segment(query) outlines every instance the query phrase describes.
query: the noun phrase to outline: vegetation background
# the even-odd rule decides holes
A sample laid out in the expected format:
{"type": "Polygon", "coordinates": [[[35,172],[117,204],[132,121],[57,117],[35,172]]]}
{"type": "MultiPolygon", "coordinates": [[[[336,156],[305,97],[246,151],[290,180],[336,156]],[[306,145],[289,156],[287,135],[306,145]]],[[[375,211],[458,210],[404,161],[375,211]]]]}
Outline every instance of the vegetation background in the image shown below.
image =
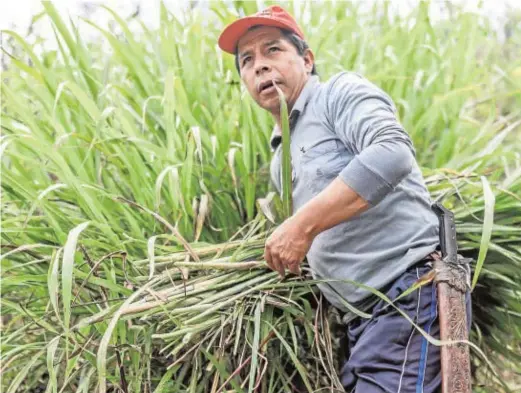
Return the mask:
{"type": "MultiPolygon", "coordinates": [[[[23,36],[13,31],[2,31],[1,177],[2,273],[2,389],[8,392],[95,392],[238,391],[336,390],[337,346],[334,313],[325,306],[309,281],[294,276],[282,282],[260,261],[264,237],[283,216],[280,201],[270,192],[268,173],[271,117],[257,107],[242,87],[231,56],[221,53],[215,42],[224,24],[258,9],[256,2],[210,2],[205,9],[194,6],[180,16],[161,5],[159,28],[150,29],[139,20],[139,12],[126,18],[106,8],[111,22],[106,29],[88,17],[71,26],[50,1],[43,3],[45,11],[33,20],[51,26],[59,46],[50,49],[42,45],[43,37],[23,36]],[[81,25],[99,30],[101,40],[84,40],[81,25]]],[[[397,104],[401,122],[412,137],[431,195],[456,212],[460,252],[475,259],[473,282],[474,320],[471,339],[483,352],[493,368],[474,350],[475,391],[520,391],[521,334],[521,15],[511,12],[502,30],[493,29],[486,17],[446,3],[446,19],[431,21],[428,3],[420,2],[405,15],[393,13],[388,2],[365,7],[349,2],[279,2],[300,19],[323,81],[343,69],[358,71],[388,92],[397,104]]]]}

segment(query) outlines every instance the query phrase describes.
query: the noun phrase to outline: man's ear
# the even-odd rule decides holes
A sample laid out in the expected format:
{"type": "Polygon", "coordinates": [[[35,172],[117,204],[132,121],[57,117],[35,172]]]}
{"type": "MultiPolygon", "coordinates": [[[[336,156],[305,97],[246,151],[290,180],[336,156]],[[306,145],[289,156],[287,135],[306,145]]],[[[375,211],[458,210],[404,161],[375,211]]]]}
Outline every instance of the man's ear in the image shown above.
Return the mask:
{"type": "Polygon", "coordinates": [[[306,69],[308,73],[311,73],[314,63],[314,55],[311,49],[309,48],[307,48],[304,53],[304,60],[306,69]]]}

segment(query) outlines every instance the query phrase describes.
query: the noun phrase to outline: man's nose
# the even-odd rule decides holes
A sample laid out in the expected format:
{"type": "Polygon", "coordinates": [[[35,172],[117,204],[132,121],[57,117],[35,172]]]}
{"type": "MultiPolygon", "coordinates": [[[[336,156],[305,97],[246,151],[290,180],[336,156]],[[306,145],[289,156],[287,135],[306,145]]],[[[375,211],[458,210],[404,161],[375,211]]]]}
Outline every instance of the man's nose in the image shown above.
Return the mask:
{"type": "Polygon", "coordinates": [[[264,60],[260,60],[255,66],[255,72],[257,76],[258,76],[265,72],[269,72],[270,70],[270,66],[264,60]]]}

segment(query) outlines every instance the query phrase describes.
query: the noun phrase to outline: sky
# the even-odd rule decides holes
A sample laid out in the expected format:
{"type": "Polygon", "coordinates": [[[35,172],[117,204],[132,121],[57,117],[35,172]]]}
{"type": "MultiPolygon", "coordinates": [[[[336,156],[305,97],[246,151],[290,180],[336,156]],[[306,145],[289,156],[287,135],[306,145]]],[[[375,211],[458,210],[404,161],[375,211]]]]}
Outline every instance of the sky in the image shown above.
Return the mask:
{"type": "MultiPolygon", "coordinates": [[[[127,16],[132,14],[138,5],[140,6],[140,17],[147,26],[152,28],[157,27],[159,20],[159,0],[108,0],[104,1],[72,0],[53,0],[54,5],[64,17],[71,16],[74,21],[79,15],[85,15],[86,10],[91,10],[90,18],[94,19],[101,27],[109,21],[109,13],[95,6],[104,4],[115,10],[120,16],[127,16]]],[[[44,10],[40,0],[16,0],[12,1],[0,0],[0,29],[12,29],[24,36],[26,35],[33,16],[44,10]]],[[[517,0],[451,0],[456,3],[463,4],[466,9],[476,11],[479,3],[484,3],[480,11],[490,17],[494,25],[500,26],[510,6],[521,11],[521,2],[517,0]]],[[[50,23],[38,23],[33,26],[34,32],[52,42],[53,34],[50,23]]],[[[399,12],[407,13],[419,0],[392,0],[392,6],[399,12]]],[[[172,11],[181,12],[189,6],[189,0],[164,0],[166,7],[172,11]]],[[[439,11],[443,2],[434,0],[431,3],[431,17],[435,20],[442,16],[439,11]]],[[[369,5],[376,2],[385,0],[350,0],[369,5]]],[[[197,0],[201,4],[207,3],[211,0],[197,0]]],[[[257,0],[258,5],[262,6],[262,0],[257,0]]],[[[303,0],[294,0],[299,2],[303,0]]]]}

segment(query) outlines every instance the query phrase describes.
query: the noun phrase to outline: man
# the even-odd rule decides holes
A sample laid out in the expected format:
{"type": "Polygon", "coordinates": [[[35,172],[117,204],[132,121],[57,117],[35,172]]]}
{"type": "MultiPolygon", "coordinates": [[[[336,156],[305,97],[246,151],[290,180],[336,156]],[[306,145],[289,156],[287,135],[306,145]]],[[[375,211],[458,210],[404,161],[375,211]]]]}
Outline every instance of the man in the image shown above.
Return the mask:
{"type": "MultiPolygon", "coordinates": [[[[275,83],[284,93],[290,113],[291,151],[293,171],[293,215],[274,231],[266,243],[265,258],[269,266],[284,276],[286,269],[295,274],[300,273],[300,264],[306,255],[314,277],[356,281],[383,291],[393,300],[431,269],[430,262],[439,242],[438,219],[431,209],[431,201],[416,161],[412,142],[398,121],[394,104],[387,94],[356,73],[343,72],[322,83],[316,74],[313,52],[307,46],[302,31],[293,18],[282,7],[272,6],[256,14],[239,19],[225,28],[219,39],[221,49],[236,56],[236,65],[242,81],[257,104],[271,113],[276,123],[271,140],[274,155],[271,166],[271,178],[280,193],[281,187],[281,132],[280,105],[275,83]]],[[[360,393],[399,392],[435,392],[440,384],[440,349],[429,343],[407,320],[362,288],[341,281],[318,285],[329,302],[346,313],[344,320],[348,325],[348,357],[340,376],[346,391],[360,393]],[[369,320],[347,313],[346,301],[373,316],[369,320]]],[[[440,337],[435,284],[428,284],[397,301],[396,305],[429,334],[440,337]]]]}

